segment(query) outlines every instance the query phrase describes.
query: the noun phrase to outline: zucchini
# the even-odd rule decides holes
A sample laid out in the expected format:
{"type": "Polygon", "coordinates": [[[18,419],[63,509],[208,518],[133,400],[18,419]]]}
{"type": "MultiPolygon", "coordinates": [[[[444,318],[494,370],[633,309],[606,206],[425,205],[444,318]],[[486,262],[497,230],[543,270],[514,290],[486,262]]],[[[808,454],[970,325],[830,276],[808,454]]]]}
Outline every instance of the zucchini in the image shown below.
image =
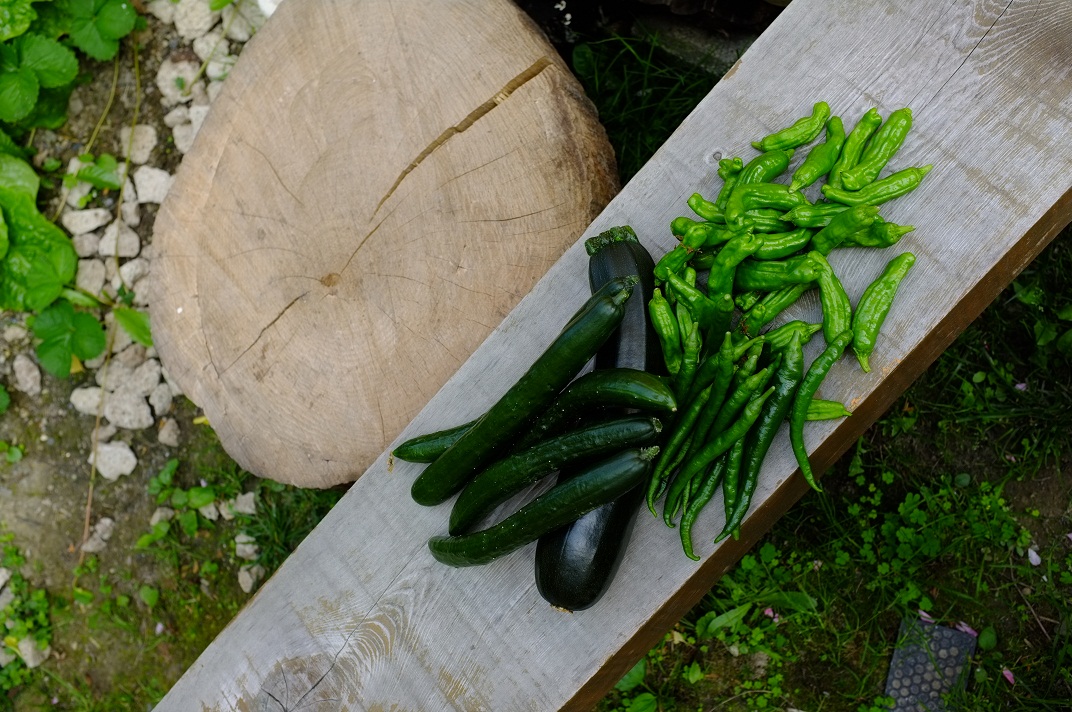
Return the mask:
{"type": "MultiPolygon", "coordinates": [[[[539,594],[552,605],[567,610],[584,610],[594,605],[607,591],[620,564],[644,496],[644,488],[640,487],[541,537],[536,547],[535,578],[539,594]]],[[[648,316],[647,305],[654,291],[654,261],[629,227],[608,231],[586,242],[589,255],[589,277],[592,289],[597,290],[606,282],[620,276],[637,275],[640,280],[639,287],[629,299],[621,326],[597,355],[594,373],[621,368],[642,369],[652,374],[662,374],[665,368],[660,345],[648,316]]],[[[560,472],[559,482],[566,482],[578,475],[575,467],[560,472]]]]}
{"type": "Polygon", "coordinates": [[[603,504],[610,502],[639,487],[649,476],[653,458],[657,455],[658,447],[627,450],[616,454],[589,467],[572,479],[559,483],[502,521],[484,530],[458,536],[433,536],[428,543],[432,556],[440,562],[457,567],[485,564],[526,545],[548,532],[575,520],[603,504]]]}
{"type": "Polygon", "coordinates": [[[622,321],[626,304],[638,279],[633,277],[612,280],[585,302],[555,339],[513,386],[459,439],[419,475],[411,487],[411,496],[418,504],[429,506],[441,503],[456,493],[482,468],[496,459],[497,455],[512,444],[515,437],[536,414],[543,411],[594,355],[622,321]]]}
{"type": "Polygon", "coordinates": [[[452,535],[466,532],[498,506],[526,488],[563,467],[579,461],[605,457],[626,448],[653,444],[662,430],[659,419],[639,416],[619,419],[586,427],[550,438],[532,447],[512,454],[489,466],[464,487],[455,502],[450,515],[448,531],[452,535]]]}

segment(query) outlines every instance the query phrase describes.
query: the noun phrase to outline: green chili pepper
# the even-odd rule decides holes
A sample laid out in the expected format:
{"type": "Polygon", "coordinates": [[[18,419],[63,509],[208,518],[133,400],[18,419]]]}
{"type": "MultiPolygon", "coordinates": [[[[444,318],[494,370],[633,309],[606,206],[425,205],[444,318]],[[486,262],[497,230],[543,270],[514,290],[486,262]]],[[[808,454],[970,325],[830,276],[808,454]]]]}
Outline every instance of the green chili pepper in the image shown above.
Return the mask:
{"type": "Polygon", "coordinates": [[[740,500],[741,468],[747,436],[737,441],[724,458],[727,464],[722,483],[725,522],[729,523],[740,500]]]}
{"type": "Polygon", "coordinates": [[[753,234],[751,227],[745,227],[729,240],[715,256],[708,278],[708,294],[712,299],[719,295],[732,294],[733,288],[735,271],[740,262],[750,256],[763,245],[763,238],[753,234]]]}
{"type": "Polygon", "coordinates": [[[836,336],[827,347],[810,365],[795,396],[790,414],[790,440],[795,457],[805,480],[815,491],[821,491],[810,465],[803,436],[803,430],[809,404],[829,371],[852,341],[853,333],[849,328],[836,336]]]}
{"type": "Polygon", "coordinates": [[[654,271],[656,279],[662,282],[666,282],[671,273],[678,273],[689,261],[693,250],[681,244],[680,244],[662,256],[655,266],[654,271]]]}
{"type": "Polygon", "coordinates": [[[852,322],[853,337],[852,342],[853,350],[864,372],[870,372],[869,357],[874,348],[877,335],[887,315],[900,284],[916,259],[913,253],[905,252],[890,260],[881,275],[866,288],[857,305],[856,313],[852,322]]]}
{"type": "Polygon", "coordinates": [[[789,347],[793,335],[799,332],[802,344],[808,343],[813,336],[822,330],[822,323],[812,324],[799,320],[793,320],[767,332],[764,336],[768,345],[772,352],[779,352],[789,347]]]}
{"type": "Polygon", "coordinates": [[[851,416],[852,412],[848,410],[842,402],[834,400],[828,400],[812,398],[808,405],[806,416],[806,421],[815,421],[837,419],[843,417],[851,416]]]}
{"type": "Polygon", "coordinates": [[[818,279],[820,299],[823,315],[823,333],[827,343],[831,343],[843,331],[851,329],[852,319],[852,310],[850,301],[844,288],[833,269],[821,254],[814,251],[808,254],[823,266],[818,279]]]}
{"type": "Polygon", "coordinates": [[[921,167],[912,167],[901,170],[882,179],[869,183],[857,191],[841,190],[824,185],[821,190],[827,198],[851,206],[864,204],[878,205],[904,195],[918,187],[924,176],[932,170],[933,166],[929,164],[921,167]]]}
{"type": "Polygon", "coordinates": [[[682,347],[677,318],[672,307],[666,299],[659,288],[655,288],[651,299],[648,304],[650,320],[660,343],[665,365],[669,374],[674,375],[680,370],[682,357],[682,347]]]}
{"type": "Polygon", "coordinates": [[[738,177],[744,166],[743,160],[739,157],[735,157],[730,159],[720,159],[719,164],[718,175],[723,181],[723,185],[714,202],[716,209],[720,211],[724,209],[725,203],[738,179],[738,177]]]}
{"type": "Polygon", "coordinates": [[[873,224],[878,215],[879,210],[876,206],[863,204],[854,206],[834,216],[828,225],[818,232],[811,240],[812,249],[825,256],[851,235],[868,228],[873,224]]]}
{"type": "Polygon", "coordinates": [[[793,230],[795,226],[791,223],[780,218],[782,211],[774,209],[765,208],[746,211],[739,220],[739,224],[751,226],[755,233],[774,233],[787,232],[793,230]]]}
{"type": "Polygon", "coordinates": [[[868,141],[882,123],[882,119],[877,109],[873,107],[863,114],[861,118],[847,136],[843,145],[840,156],[828,175],[827,185],[837,188],[843,188],[842,175],[844,171],[856,166],[868,141]]]}
{"type": "Polygon", "coordinates": [[[830,115],[830,107],[824,100],[814,104],[811,115],[802,117],[789,126],[766,136],[760,140],[752,142],[753,147],[761,151],[769,151],[781,149],[794,148],[809,143],[816,138],[823,128],[830,115]]]}
{"type": "Polygon", "coordinates": [[[828,174],[838,160],[846,135],[841,118],[833,115],[826,123],[826,140],[812,149],[798,168],[793,173],[789,187],[790,191],[801,190],[811,185],[822,177],[828,174]]]}
{"type": "Polygon", "coordinates": [[[741,379],[731,393],[704,435],[705,441],[715,437],[726,429],[741,412],[744,407],[754,395],[766,386],[772,375],[771,367],[766,367],[741,379]]]}
{"type": "Polygon", "coordinates": [[[745,313],[741,320],[741,325],[746,334],[758,334],[762,328],[775,319],[780,313],[793,304],[807,291],[815,286],[810,281],[786,286],[769,292],[752,309],[745,313]]]}
{"type": "Polygon", "coordinates": [[[750,290],[771,291],[787,286],[817,281],[823,269],[822,264],[813,259],[809,253],[780,260],[764,260],[746,259],[739,264],[735,273],[735,287],[739,290],[746,291],[750,290]]]}
{"type": "Polygon", "coordinates": [[[725,224],[724,214],[723,210],[714,203],[706,199],[699,193],[693,193],[687,200],[688,206],[700,217],[706,221],[725,224]]]}
{"type": "Polygon", "coordinates": [[[892,112],[884,123],[876,130],[864,149],[857,164],[841,173],[841,181],[844,188],[850,190],[859,190],[874,180],[903,143],[912,125],[912,112],[910,108],[905,107],[892,112]]]}
{"type": "Polygon", "coordinates": [[[708,466],[721,455],[729,450],[736,441],[743,437],[759,416],[765,402],[774,392],[773,385],[764,393],[748,402],[737,421],[730,427],[722,431],[719,435],[709,442],[692,458],[682,465],[679,477],[691,478],[698,472],[708,466]]]}
{"type": "Polygon", "coordinates": [[[724,214],[727,224],[733,225],[738,224],[744,219],[747,211],[761,209],[774,209],[784,212],[808,202],[806,197],[799,191],[791,190],[788,186],[777,183],[756,183],[741,185],[739,182],[732,192],[725,207],[724,214]]]}
{"type": "Polygon", "coordinates": [[[684,400],[689,403],[698,394],[699,390],[708,386],[714,384],[712,407],[717,411],[721,404],[733,376],[736,362],[756,343],[760,343],[763,339],[750,339],[738,345],[735,344],[729,331],[725,331],[719,350],[702,359],[695,375],[692,388],[684,400]]]}
{"type": "Polygon", "coordinates": [[[680,301],[685,304],[692,317],[702,330],[708,330],[720,320],[721,307],[718,299],[711,299],[698,288],[689,284],[686,280],[671,272],[668,276],[668,282],[680,301]]]}
{"type": "Polygon", "coordinates": [[[850,235],[841,243],[841,247],[863,247],[886,248],[895,244],[906,234],[913,231],[914,227],[910,225],[904,226],[884,220],[880,217],[876,217],[875,221],[867,228],[850,235]]]}
{"type": "Polygon", "coordinates": [[[673,379],[675,395],[680,399],[686,393],[691,385],[697,367],[702,344],[699,324],[693,324],[687,333],[683,346],[682,366],[673,379]]]}
{"type": "Polygon", "coordinates": [[[727,458],[723,457],[716,461],[703,476],[700,486],[686,508],[681,521],[680,534],[685,555],[694,560],[699,560],[699,556],[695,555],[691,535],[691,531],[702,510],[713,497],[726,473],[727,458]]]}
{"type": "Polygon", "coordinates": [[[818,228],[827,226],[834,216],[848,209],[846,205],[839,203],[817,203],[798,206],[781,215],[781,219],[789,221],[799,227],[818,228]]]}
{"type": "Polygon", "coordinates": [[[737,176],[737,185],[741,186],[749,184],[770,182],[786,170],[794,154],[793,149],[777,149],[779,150],[766,151],[748,162],[737,176]]]}
{"type": "Polygon", "coordinates": [[[739,293],[734,298],[735,307],[743,311],[747,311],[753,307],[763,297],[763,293],[758,291],[747,291],[749,292],[739,293]]]}
{"type": "Polygon", "coordinates": [[[756,259],[764,260],[778,259],[792,255],[804,247],[811,241],[813,233],[809,228],[798,228],[792,231],[762,235],[762,244],[753,255],[756,259]]]}
{"type": "Polygon", "coordinates": [[[784,352],[784,356],[775,376],[774,394],[766,404],[753,428],[746,437],[744,448],[746,455],[741,471],[733,510],[729,513],[723,529],[715,539],[716,543],[737,530],[746,515],[757,486],[762,463],[776,435],[791,409],[804,374],[803,337],[799,331],[794,333],[784,352]]]}
{"type": "Polygon", "coordinates": [[[646,496],[647,505],[653,516],[658,516],[654,503],[665,487],[679,452],[686,445],[696,420],[704,409],[711,394],[711,387],[707,387],[700,392],[698,396],[685,406],[667,438],[666,444],[660,451],[659,456],[651,473],[646,496]]]}

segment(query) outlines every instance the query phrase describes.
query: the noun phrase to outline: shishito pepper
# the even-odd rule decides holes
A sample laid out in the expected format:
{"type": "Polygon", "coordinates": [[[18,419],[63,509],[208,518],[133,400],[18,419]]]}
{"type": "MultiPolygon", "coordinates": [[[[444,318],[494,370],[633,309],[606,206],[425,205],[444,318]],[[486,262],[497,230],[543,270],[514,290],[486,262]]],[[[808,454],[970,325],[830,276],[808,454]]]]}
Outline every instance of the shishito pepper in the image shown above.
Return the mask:
{"type": "Polygon", "coordinates": [[[872,205],[878,205],[911,192],[920,184],[924,176],[932,170],[933,166],[929,164],[921,167],[912,167],[900,170],[882,179],[873,182],[856,191],[833,188],[828,185],[822,186],[822,192],[828,199],[852,206],[865,204],[872,205]]]}
{"type": "Polygon", "coordinates": [[[789,430],[792,449],[805,481],[815,490],[821,491],[810,464],[803,436],[803,428],[807,418],[807,411],[812,399],[831,368],[837,361],[851,342],[853,335],[851,329],[847,329],[832,340],[827,347],[810,365],[794,398],[792,408],[789,414],[789,430]]]}
{"type": "Polygon", "coordinates": [[[811,241],[811,248],[823,255],[829,255],[832,250],[843,242],[851,235],[869,228],[878,216],[879,209],[873,205],[862,204],[854,206],[834,216],[828,225],[814,235],[811,241]]]}
{"type": "Polygon", "coordinates": [[[865,113],[850,132],[843,143],[841,153],[837,161],[828,174],[827,185],[837,188],[843,188],[842,174],[857,165],[868,141],[882,123],[882,118],[877,109],[873,107],[865,113]]]}
{"type": "Polygon", "coordinates": [[[842,186],[849,191],[859,190],[876,179],[881,171],[903,143],[912,125],[913,118],[911,108],[906,107],[893,111],[886,120],[875,132],[868,143],[856,165],[842,172],[841,177],[842,186]]]}
{"type": "Polygon", "coordinates": [[[815,139],[822,130],[830,115],[830,108],[826,101],[821,101],[814,104],[811,115],[802,117],[789,126],[766,136],[759,140],[752,142],[752,146],[758,150],[768,152],[774,150],[794,148],[808,143],[815,139]]]}
{"type": "Polygon", "coordinates": [[[812,149],[801,164],[793,173],[789,187],[790,191],[801,190],[811,185],[824,176],[828,174],[838,160],[846,135],[841,118],[833,115],[826,123],[826,140],[812,149]]]}
{"type": "Polygon", "coordinates": [[[853,335],[852,348],[864,372],[870,371],[869,357],[874,348],[877,335],[887,315],[900,284],[915,261],[915,255],[910,252],[905,252],[889,261],[881,275],[866,288],[859,301],[852,322],[853,335]]]}

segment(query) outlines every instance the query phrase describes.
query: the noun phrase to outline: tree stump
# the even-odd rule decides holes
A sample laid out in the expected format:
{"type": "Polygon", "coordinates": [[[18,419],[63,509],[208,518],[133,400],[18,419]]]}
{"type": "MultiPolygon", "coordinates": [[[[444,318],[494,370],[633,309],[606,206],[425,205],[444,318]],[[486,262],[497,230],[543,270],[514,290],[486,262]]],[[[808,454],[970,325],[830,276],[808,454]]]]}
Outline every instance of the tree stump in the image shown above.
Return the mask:
{"type": "Polygon", "coordinates": [[[230,456],[255,475],[305,487],[326,487],[355,480],[578,237],[618,190],[613,151],[584,92],[536,26],[508,0],[456,0],[431,4],[414,0],[285,2],[245,48],[175,179],[155,223],[151,321],[156,346],[169,375],[205,413],[230,456]]]}

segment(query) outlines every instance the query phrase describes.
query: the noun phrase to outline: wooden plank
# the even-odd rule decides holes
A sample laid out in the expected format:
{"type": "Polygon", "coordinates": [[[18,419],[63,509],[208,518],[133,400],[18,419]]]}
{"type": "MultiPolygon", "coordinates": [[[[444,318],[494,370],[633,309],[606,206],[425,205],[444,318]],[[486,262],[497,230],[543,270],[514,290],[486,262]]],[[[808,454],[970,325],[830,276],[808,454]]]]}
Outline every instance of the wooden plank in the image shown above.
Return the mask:
{"type": "MultiPolygon", "coordinates": [[[[900,244],[919,258],[892,310],[870,375],[845,358],[832,372],[821,395],[851,402],[855,417],[809,429],[813,461],[819,470],[828,466],[1072,218],[1072,6],[1063,0],[956,0],[940,4],[925,0],[795,0],[586,232],[585,237],[615,224],[632,224],[658,256],[673,243],[665,225],[684,209],[687,195],[716,187],[716,155],[752,155],[747,143],[824,100],[851,122],[873,104],[884,113],[907,104],[915,111],[915,129],[895,160],[897,166],[935,164],[923,187],[883,209],[888,219],[917,226],[900,244]]],[[[176,685],[158,710],[388,710],[540,710],[589,708],[805,490],[784,438],[772,449],[741,541],[705,546],[721,524],[720,501],[694,532],[703,560],[697,564],[682,556],[676,533],[642,515],[615,585],[597,607],[575,615],[554,611],[541,600],[532,581],[532,546],[479,569],[450,569],[430,559],[426,537],[443,531],[450,504],[428,509],[410,503],[408,489],[419,468],[380,458],[176,685]]],[[[586,296],[585,256],[579,243],[569,250],[423,410],[402,436],[460,422],[480,412],[524,370],[586,296]]],[[[892,253],[844,249],[830,259],[854,301],[892,253]]],[[[787,317],[819,318],[817,304],[804,302],[787,317]]]]}

